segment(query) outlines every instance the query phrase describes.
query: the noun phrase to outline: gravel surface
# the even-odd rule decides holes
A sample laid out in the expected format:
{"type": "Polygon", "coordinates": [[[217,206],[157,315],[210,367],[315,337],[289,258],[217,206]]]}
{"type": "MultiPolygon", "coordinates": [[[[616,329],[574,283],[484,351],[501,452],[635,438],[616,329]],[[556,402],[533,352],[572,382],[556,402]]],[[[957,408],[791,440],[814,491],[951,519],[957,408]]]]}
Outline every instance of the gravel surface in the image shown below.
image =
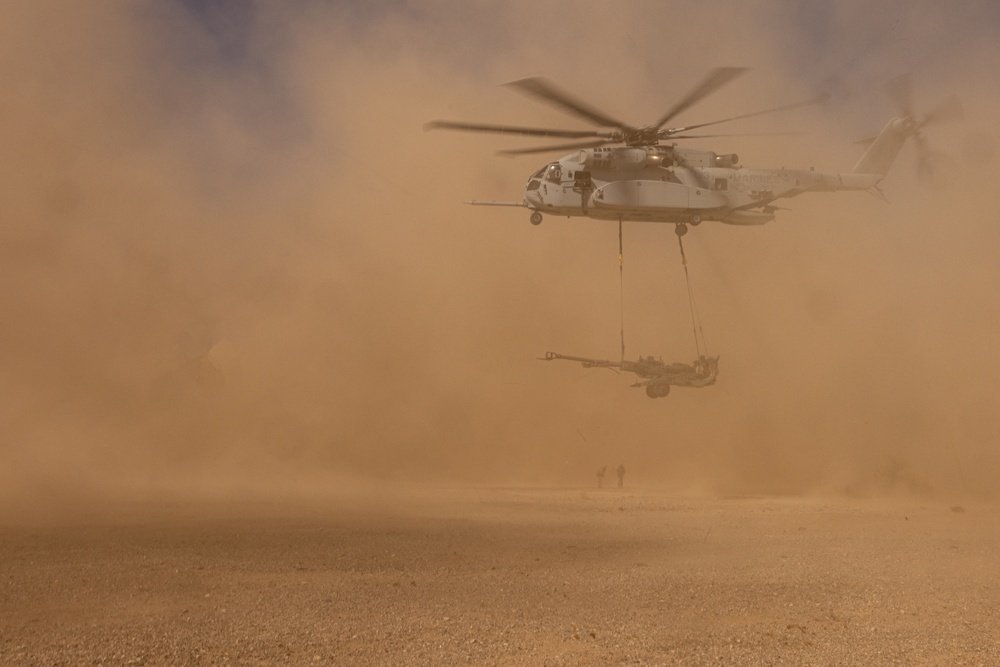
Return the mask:
{"type": "Polygon", "coordinates": [[[1000,507],[951,506],[928,502],[768,498],[694,499],[650,491],[485,488],[426,491],[369,505],[345,501],[242,505],[156,505],[120,507],[85,521],[0,525],[0,665],[895,665],[999,665],[1000,657],[1000,507]]]}

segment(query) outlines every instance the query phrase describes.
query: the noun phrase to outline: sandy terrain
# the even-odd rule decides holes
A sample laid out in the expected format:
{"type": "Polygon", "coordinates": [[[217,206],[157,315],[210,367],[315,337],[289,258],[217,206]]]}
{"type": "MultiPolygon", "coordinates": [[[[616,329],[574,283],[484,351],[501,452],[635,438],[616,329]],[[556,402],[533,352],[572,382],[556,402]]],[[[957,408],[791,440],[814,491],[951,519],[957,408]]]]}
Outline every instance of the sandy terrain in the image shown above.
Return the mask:
{"type": "Polygon", "coordinates": [[[993,506],[951,506],[930,502],[765,498],[699,499],[649,491],[491,488],[417,492],[377,503],[347,501],[269,504],[121,506],[90,520],[0,527],[0,665],[250,664],[429,665],[817,664],[1000,665],[1000,510],[993,506]]]}

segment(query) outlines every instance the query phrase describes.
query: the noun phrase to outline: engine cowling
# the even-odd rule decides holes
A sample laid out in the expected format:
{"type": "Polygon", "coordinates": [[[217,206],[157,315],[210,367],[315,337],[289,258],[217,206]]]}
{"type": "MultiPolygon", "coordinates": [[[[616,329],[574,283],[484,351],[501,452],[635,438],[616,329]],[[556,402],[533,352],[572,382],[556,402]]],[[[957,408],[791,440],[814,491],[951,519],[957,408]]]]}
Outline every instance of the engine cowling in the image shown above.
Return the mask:
{"type": "Polygon", "coordinates": [[[730,154],[716,155],[714,159],[714,167],[730,168],[738,166],[739,162],[738,154],[730,154]]]}
{"type": "Polygon", "coordinates": [[[603,170],[636,169],[645,163],[647,159],[647,152],[641,148],[598,148],[594,149],[581,149],[577,160],[589,169],[603,170]]]}
{"type": "Polygon", "coordinates": [[[645,166],[650,167],[661,167],[666,168],[674,165],[674,159],[672,153],[665,149],[658,149],[655,147],[646,148],[647,154],[645,162],[645,166]]]}

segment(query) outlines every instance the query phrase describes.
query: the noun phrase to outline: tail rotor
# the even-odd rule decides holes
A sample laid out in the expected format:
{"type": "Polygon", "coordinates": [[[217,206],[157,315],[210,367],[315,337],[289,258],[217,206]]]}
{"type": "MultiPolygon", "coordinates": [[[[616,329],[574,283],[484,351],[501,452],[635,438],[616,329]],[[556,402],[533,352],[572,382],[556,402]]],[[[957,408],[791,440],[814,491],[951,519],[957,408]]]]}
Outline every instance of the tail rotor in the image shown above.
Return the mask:
{"type": "Polygon", "coordinates": [[[912,82],[910,74],[903,74],[892,79],[885,84],[885,90],[896,106],[903,118],[911,124],[916,154],[916,167],[918,179],[925,184],[940,184],[943,166],[955,162],[947,154],[930,147],[922,131],[925,127],[956,122],[965,118],[960,100],[955,96],[949,97],[921,117],[914,113],[912,82]]]}

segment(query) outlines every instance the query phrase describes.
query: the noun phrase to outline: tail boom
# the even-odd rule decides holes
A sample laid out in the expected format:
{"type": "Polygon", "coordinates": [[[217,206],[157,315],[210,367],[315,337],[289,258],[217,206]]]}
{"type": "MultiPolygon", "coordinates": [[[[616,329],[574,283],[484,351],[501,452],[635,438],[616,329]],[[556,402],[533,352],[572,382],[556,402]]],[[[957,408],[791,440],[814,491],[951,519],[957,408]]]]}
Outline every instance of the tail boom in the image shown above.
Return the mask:
{"type": "Polygon", "coordinates": [[[853,169],[852,174],[877,174],[884,177],[888,172],[907,139],[915,133],[915,124],[910,118],[893,118],[885,127],[875,139],[853,169]]]}

